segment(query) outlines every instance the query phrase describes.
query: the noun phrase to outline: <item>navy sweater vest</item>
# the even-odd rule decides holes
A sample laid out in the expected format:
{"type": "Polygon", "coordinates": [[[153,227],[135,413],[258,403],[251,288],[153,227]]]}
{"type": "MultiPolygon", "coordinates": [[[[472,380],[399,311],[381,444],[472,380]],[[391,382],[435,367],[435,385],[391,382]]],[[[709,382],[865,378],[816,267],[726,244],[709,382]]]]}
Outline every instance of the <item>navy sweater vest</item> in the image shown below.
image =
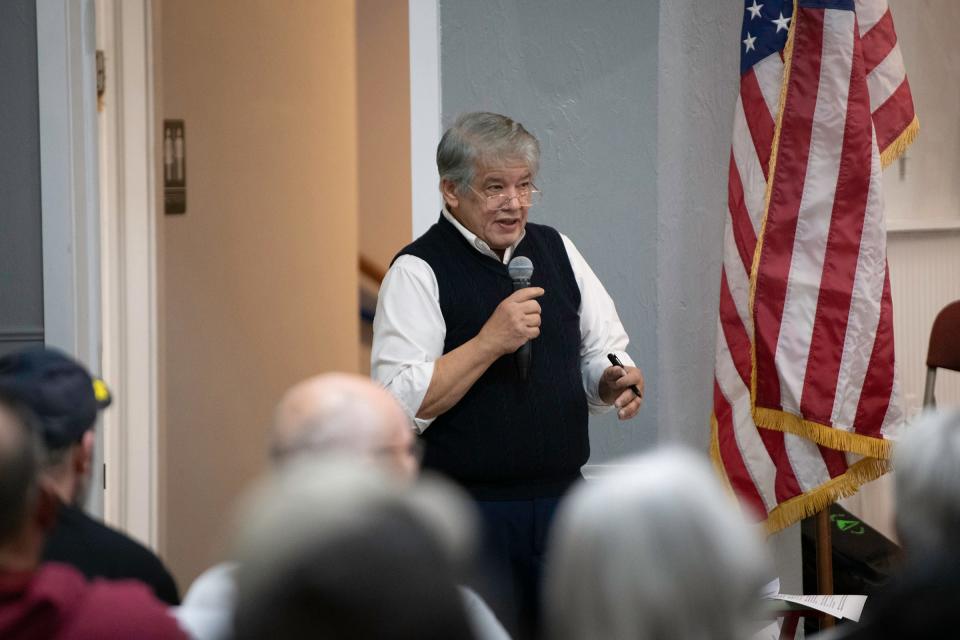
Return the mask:
{"type": "MultiPolygon", "coordinates": [[[[527,223],[525,236],[514,253],[530,258],[535,268],[531,284],[546,290],[539,300],[542,310],[541,335],[532,342],[532,365],[526,381],[520,380],[512,353],[496,360],[456,405],[438,417],[421,436],[426,444],[424,466],[450,476],[480,500],[523,499],[561,495],[580,474],[580,469],[589,457],[588,414],[580,367],[580,341],[579,318],[580,292],[560,234],[550,227],[527,223]]],[[[505,265],[478,252],[444,216],[422,236],[398,253],[416,256],[429,263],[438,281],[440,307],[446,327],[444,354],[476,336],[499,303],[514,291],[505,265]]]]}

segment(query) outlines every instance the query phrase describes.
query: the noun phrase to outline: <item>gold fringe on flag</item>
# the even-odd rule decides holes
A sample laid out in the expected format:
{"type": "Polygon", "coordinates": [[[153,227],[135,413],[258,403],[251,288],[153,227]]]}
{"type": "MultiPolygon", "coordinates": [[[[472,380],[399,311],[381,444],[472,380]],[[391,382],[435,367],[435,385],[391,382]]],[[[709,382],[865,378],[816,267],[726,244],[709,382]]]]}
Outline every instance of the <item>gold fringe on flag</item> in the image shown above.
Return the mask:
{"type": "MultiPolygon", "coordinates": [[[[843,475],[831,479],[818,487],[794,497],[776,506],[767,514],[767,518],[761,523],[767,535],[772,535],[806,518],[814,515],[839,499],[853,495],[863,485],[882,476],[890,470],[889,461],[867,456],[849,467],[843,475]]],[[[718,426],[715,416],[711,414],[711,434],[710,457],[722,484],[731,496],[736,496],[725,470],[721,459],[718,439],[718,426]]]]}
{"type": "Polygon", "coordinates": [[[881,152],[881,164],[884,169],[901,156],[914,141],[919,133],[919,119],[915,116],[913,120],[896,139],[881,152]]]}
{"type": "Polygon", "coordinates": [[[890,469],[888,461],[871,458],[864,458],[853,465],[842,475],[832,479],[816,488],[784,502],[772,510],[764,524],[765,531],[771,535],[803,519],[814,515],[839,499],[853,495],[864,484],[880,477],[890,469]]]}
{"type": "Polygon", "coordinates": [[[754,406],[752,410],[754,421],[758,427],[789,433],[804,437],[818,444],[832,449],[852,452],[865,456],[887,460],[890,456],[890,442],[880,438],[867,436],[835,428],[805,419],[793,414],[774,409],[754,406]]]}

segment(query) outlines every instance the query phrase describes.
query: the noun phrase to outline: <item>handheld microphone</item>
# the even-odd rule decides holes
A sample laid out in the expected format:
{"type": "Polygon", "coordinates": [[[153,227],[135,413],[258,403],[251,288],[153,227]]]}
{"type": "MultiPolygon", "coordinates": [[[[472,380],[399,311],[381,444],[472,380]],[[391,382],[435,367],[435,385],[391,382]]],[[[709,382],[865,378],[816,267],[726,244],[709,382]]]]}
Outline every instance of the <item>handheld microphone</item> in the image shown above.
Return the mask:
{"type": "MultiPolygon", "coordinates": [[[[507,269],[513,284],[514,291],[525,288],[530,286],[534,268],[530,259],[524,256],[517,256],[510,260],[507,269]]],[[[521,381],[527,379],[532,359],[532,344],[527,340],[515,353],[515,359],[521,381]]]]}

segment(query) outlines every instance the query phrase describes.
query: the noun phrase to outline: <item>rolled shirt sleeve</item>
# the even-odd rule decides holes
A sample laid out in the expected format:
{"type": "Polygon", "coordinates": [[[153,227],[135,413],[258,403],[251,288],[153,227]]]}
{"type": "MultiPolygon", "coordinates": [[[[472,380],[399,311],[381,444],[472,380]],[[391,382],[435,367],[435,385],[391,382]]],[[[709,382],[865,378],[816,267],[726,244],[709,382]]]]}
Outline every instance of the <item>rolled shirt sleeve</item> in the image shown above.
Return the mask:
{"type": "Polygon", "coordinates": [[[625,366],[636,366],[626,350],[629,340],[617,313],[614,302],[576,247],[568,237],[561,234],[581,295],[580,316],[581,343],[580,348],[581,372],[590,414],[603,414],[613,407],[604,403],[599,397],[599,384],[602,373],[611,365],[606,355],[614,352],[625,366]]]}
{"type": "Polygon", "coordinates": [[[416,417],[432,378],[435,361],[442,356],[445,337],[445,325],[439,304],[439,291],[435,275],[427,263],[411,254],[398,257],[387,273],[380,289],[374,321],[373,342],[371,353],[371,375],[393,394],[404,408],[419,433],[431,425],[433,419],[425,420],[416,417]]]}

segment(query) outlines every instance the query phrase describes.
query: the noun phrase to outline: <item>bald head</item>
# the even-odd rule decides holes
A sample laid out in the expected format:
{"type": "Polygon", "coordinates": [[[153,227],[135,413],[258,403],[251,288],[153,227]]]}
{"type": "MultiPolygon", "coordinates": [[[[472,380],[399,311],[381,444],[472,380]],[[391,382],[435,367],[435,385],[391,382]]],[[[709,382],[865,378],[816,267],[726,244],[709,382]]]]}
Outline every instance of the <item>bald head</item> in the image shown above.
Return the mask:
{"type": "Polygon", "coordinates": [[[276,462],[283,463],[295,455],[314,453],[336,453],[371,458],[405,477],[415,476],[419,465],[411,450],[414,444],[414,437],[409,420],[400,405],[388,392],[367,378],[348,374],[330,373],[309,378],[297,384],[287,391],[276,409],[271,435],[271,453],[276,462]]]}

